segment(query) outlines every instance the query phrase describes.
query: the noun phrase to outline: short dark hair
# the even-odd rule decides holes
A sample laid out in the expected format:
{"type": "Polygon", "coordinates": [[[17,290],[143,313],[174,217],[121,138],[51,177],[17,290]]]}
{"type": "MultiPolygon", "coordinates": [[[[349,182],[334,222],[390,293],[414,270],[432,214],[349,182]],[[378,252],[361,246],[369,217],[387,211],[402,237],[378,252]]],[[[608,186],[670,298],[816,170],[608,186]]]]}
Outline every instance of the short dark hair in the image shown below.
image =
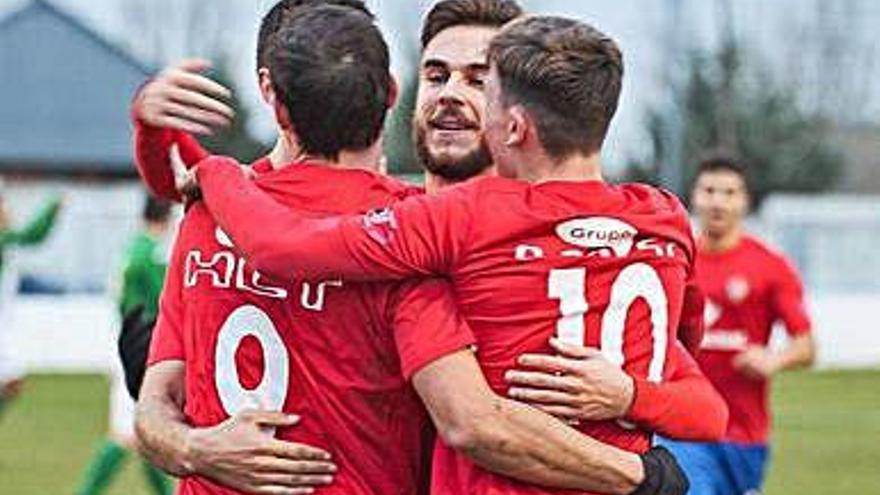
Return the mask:
{"type": "Polygon", "coordinates": [[[287,110],[303,151],[309,154],[335,159],[343,149],[362,150],[372,145],[380,135],[388,109],[392,83],[390,73],[388,48],[372,17],[359,11],[344,7],[325,5],[303,10],[292,17],[289,22],[272,40],[269,53],[270,71],[273,87],[280,101],[287,110]]]}
{"type": "Polygon", "coordinates": [[[142,220],[149,222],[167,222],[171,215],[172,203],[169,201],[147,194],[142,211],[142,220]]]}
{"type": "Polygon", "coordinates": [[[622,86],[623,68],[622,54],[614,40],[591,26],[573,19],[549,16],[531,16],[513,22],[504,28],[492,41],[489,50],[489,61],[497,69],[505,105],[522,104],[536,120],[540,140],[548,154],[555,158],[563,158],[577,152],[588,154],[600,150],[617,107],[622,86]]]}
{"type": "Polygon", "coordinates": [[[514,0],[444,0],[437,3],[429,12],[423,25],[421,36],[422,49],[424,49],[436,35],[448,28],[465,25],[474,26],[501,27],[524,14],[522,9],[514,0]]]}
{"type": "Polygon", "coordinates": [[[694,185],[702,175],[707,173],[726,172],[732,173],[740,177],[743,183],[746,192],[750,192],[750,177],[749,168],[744,160],[730,153],[716,151],[705,154],[698,164],[694,176],[694,185]]]}
{"type": "Polygon", "coordinates": [[[269,61],[266,55],[271,37],[280,31],[284,25],[286,18],[293,14],[297,9],[304,7],[311,7],[323,5],[337,5],[352,8],[374,17],[362,0],[280,0],[263,17],[259,28],[256,59],[257,63],[257,69],[268,66],[269,61]]]}

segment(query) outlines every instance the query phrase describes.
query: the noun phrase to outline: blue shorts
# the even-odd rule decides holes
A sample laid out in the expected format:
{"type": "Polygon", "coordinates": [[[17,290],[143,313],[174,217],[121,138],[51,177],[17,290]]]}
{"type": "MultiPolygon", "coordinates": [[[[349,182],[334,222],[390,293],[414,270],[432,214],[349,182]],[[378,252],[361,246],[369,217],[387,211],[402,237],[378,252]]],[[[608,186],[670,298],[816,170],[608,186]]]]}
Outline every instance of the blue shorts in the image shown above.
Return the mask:
{"type": "Polygon", "coordinates": [[[675,441],[658,437],[656,443],[669,449],[675,456],[690,480],[690,489],[687,495],[753,495],[760,493],[764,480],[766,463],[768,459],[768,449],[766,445],[746,445],[727,443],[700,443],[675,441]]]}

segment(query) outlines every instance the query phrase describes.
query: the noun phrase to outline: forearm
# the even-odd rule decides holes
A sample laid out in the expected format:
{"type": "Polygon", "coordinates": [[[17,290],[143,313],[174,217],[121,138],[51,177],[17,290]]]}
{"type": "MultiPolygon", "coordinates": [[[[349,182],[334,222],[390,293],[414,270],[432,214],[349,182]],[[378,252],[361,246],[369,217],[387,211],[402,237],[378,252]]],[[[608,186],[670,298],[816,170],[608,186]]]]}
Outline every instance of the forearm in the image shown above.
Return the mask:
{"type": "Polygon", "coordinates": [[[49,201],[34,217],[25,228],[19,231],[15,235],[17,244],[24,245],[32,245],[37,244],[45,240],[54,225],[61,207],[61,200],[56,198],[49,201]]]}
{"type": "Polygon", "coordinates": [[[674,367],[668,378],[660,383],[652,383],[645,379],[634,379],[635,387],[633,401],[625,419],[635,422],[647,429],[674,439],[696,441],[718,441],[726,433],[729,411],[726,402],[701,371],[697,363],[681,345],[676,342],[669,352],[670,366],[674,367]]]}
{"type": "Polygon", "coordinates": [[[183,362],[165,361],[148,368],[142,385],[141,394],[136,406],[135,429],[143,454],[158,467],[176,476],[190,475],[193,471],[192,464],[188,458],[188,440],[191,428],[186,422],[183,407],[184,399],[183,362]]]}
{"type": "Polygon", "coordinates": [[[811,366],[815,360],[815,341],[810,332],[792,338],[787,347],[776,355],[777,367],[778,370],[787,370],[801,368],[811,366]]]}
{"type": "Polygon", "coordinates": [[[657,384],[642,380],[636,380],[634,402],[625,419],[636,423],[644,428],[674,439],[693,441],[716,441],[721,439],[726,431],[729,415],[728,407],[721,396],[705,378],[687,377],[675,382],[657,384]]]}
{"type": "Polygon", "coordinates": [[[491,391],[472,353],[463,351],[436,360],[417,372],[413,378],[413,385],[422,398],[440,434],[447,445],[463,452],[484,468],[526,482],[554,487],[613,493],[630,493],[643,478],[642,466],[638,456],[597,442],[550,416],[525,405],[499,397],[491,391]]]}
{"type": "Polygon", "coordinates": [[[175,406],[167,401],[159,401],[148,397],[147,401],[142,398],[137,407],[136,428],[141,452],[156,466],[174,476],[184,476],[192,474],[192,467],[187,458],[187,449],[188,435],[191,429],[186,423],[182,412],[175,406]]]}
{"type": "Polygon", "coordinates": [[[636,488],[644,476],[642,465],[637,455],[598,442],[534,408],[499,397],[494,397],[490,415],[475,420],[473,437],[462,450],[477,463],[487,469],[525,482],[547,486],[613,494],[629,494],[636,488]]]}
{"type": "Polygon", "coordinates": [[[134,141],[135,153],[135,162],[138,172],[147,188],[156,196],[179,202],[182,198],[176,186],[174,172],[170,159],[171,146],[177,144],[185,167],[190,168],[200,161],[208,156],[207,151],[203,149],[196,139],[190,135],[180,131],[152,126],[135,120],[135,137],[134,141]]]}

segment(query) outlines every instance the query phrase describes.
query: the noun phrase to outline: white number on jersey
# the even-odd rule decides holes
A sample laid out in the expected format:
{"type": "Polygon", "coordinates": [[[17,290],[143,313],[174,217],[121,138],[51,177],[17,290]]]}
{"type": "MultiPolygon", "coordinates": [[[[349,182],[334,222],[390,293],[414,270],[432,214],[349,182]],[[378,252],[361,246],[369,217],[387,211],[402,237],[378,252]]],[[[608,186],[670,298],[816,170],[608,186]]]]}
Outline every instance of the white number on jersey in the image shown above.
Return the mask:
{"type": "Polygon", "coordinates": [[[255,409],[281,411],[287,395],[289,382],[289,357],[285,346],[274,324],[264,311],[252,305],[243,305],[232,312],[220,329],[215,354],[215,383],[221,403],[227,415],[232,416],[245,409],[255,409]],[[252,390],[245,389],[241,384],[235,360],[236,353],[243,340],[248,336],[256,338],[262,350],[265,368],[260,383],[252,390]]]}
{"type": "MultiPolygon", "coordinates": [[[[644,299],[650,308],[652,327],[652,358],[649,365],[648,381],[661,382],[665,363],[667,346],[668,308],[667,296],[659,276],[654,268],[644,263],[635,263],[624,268],[612,284],[609,304],[602,318],[601,337],[601,349],[608,360],[620,366],[625,362],[623,348],[626,318],[630,307],[639,298],[644,299]]],[[[585,317],[589,309],[586,290],[588,274],[585,268],[551,270],[548,282],[548,298],[559,300],[560,317],[557,323],[557,337],[564,342],[581,347],[585,344],[585,317]]]]}

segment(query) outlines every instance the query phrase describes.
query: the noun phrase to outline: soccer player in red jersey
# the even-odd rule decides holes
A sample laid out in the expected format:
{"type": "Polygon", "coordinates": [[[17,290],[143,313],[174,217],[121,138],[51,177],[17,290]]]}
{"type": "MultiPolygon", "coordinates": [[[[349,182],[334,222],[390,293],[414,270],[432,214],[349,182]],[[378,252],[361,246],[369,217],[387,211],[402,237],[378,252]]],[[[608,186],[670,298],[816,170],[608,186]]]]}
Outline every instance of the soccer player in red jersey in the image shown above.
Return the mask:
{"type": "MultiPolygon", "coordinates": [[[[247,181],[234,161],[218,157],[204,161],[196,175],[209,209],[253,264],[275,275],[317,277],[342,275],[356,279],[406,278],[415,275],[447,275],[453,283],[459,307],[477,335],[481,367],[497,393],[507,390],[503,375],[523,352],[548,351],[547,342],[555,333],[560,340],[600,347],[610,360],[648,381],[658,382],[668,376],[668,344],[675,340],[695,252],[686,213],[674,196],[643,185],[611,186],[602,182],[599,152],[618,101],[622,71],[621,55],[614,42],[592,28],[574,20],[552,17],[530,17],[511,23],[492,42],[490,53],[491,70],[486,82],[486,142],[501,175],[521,179],[481,178],[432,196],[418,197],[367,215],[314,221],[291,213],[247,181]]],[[[434,456],[433,493],[541,493],[547,490],[488,473],[440,442],[434,456]]],[[[645,452],[650,446],[651,433],[613,421],[581,423],[580,431],[635,452],[645,452]]],[[[434,378],[431,364],[414,381],[417,389],[434,378]]]]}
{"type": "Polygon", "coordinates": [[[715,444],[702,444],[664,441],[676,453],[692,480],[692,493],[729,495],[760,492],[763,482],[767,457],[770,425],[769,388],[771,378],[779,371],[811,365],[814,359],[815,348],[800,279],[792,264],[786,257],[745,232],[743,223],[749,209],[750,197],[746,170],[736,159],[718,155],[700,163],[691,198],[701,226],[697,262],[698,281],[707,296],[705,317],[707,330],[698,359],[700,366],[724,397],[730,409],[730,422],[723,441],[715,444]],[[777,352],[767,348],[772,328],[775,322],[783,322],[790,338],[787,348],[777,352]]]}
{"type": "MultiPolygon", "coordinates": [[[[662,455],[644,456],[645,466],[634,456],[576,434],[557,421],[533,409],[492,395],[469,351],[462,351],[472,340],[442,285],[432,281],[412,292],[393,285],[355,284],[333,278],[313,283],[265,278],[236,255],[229,240],[207,215],[203,205],[190,208],[177,241],[143,391],[138,426],[147,445],[155,442],[161,416],[145,411],[157,380],[177,376],[176,403],[186,403],[186,421],[198,427],[235,427],[225,419],[249,408],[302,412],[303,423],[292,431],[290,418],[266,415],[257,420],[258,425],[277,427],[280,438],[303,440],[332,450],[341,470],[327,493],[412,493],[418,488],[420,409],[404,378],[411,376],[445,438],[480,464],[523,480],[626,494],[644,479],[638,493],[654,493],[671,482],[656,476],[673,474],[662,455]],[[367,323],[370,331],[351,331],[367,323]],[[330,313],[331,306],[346,311],[330,313]]],[[[269,159],[253,166],[260,190],[316,216],[358,209],[408,194],[407,190],[391,180],[369,172],[334,169],[333,156],[344,161],[342,143],[363,152],[336,166],[376,164],[377,138],[391,95],[386,48],[369,17],[349,9],[321,7],[297,13],[273,40],[271,100],[285,132],[282,144],[297,140],[301,155],[285,157],[295,163],[272,171],[269,159]],[[359,193],[346,199],[331,197],[338,190],[359,193]],[[331,116],[335,126],[323,125],[331,116]]],[[[253,476],[268,484],[261,485],[260,493],[299,493],[287,488],[293,480],[256,471],[253,476]]],[[[224,490],[203,476],[187,476],[181,484],[181,493],[215,493],[224,490]]],[[[188,475],[202,459],[192,454],[183,459],[158,455],[169,469],[188,475]]],[[[194,444],[189,449],[211,457],[211,445],[194,444]]],[[[170,437],[187,435],[179,420],[171,432],[161,433],[170,437]]]]}

